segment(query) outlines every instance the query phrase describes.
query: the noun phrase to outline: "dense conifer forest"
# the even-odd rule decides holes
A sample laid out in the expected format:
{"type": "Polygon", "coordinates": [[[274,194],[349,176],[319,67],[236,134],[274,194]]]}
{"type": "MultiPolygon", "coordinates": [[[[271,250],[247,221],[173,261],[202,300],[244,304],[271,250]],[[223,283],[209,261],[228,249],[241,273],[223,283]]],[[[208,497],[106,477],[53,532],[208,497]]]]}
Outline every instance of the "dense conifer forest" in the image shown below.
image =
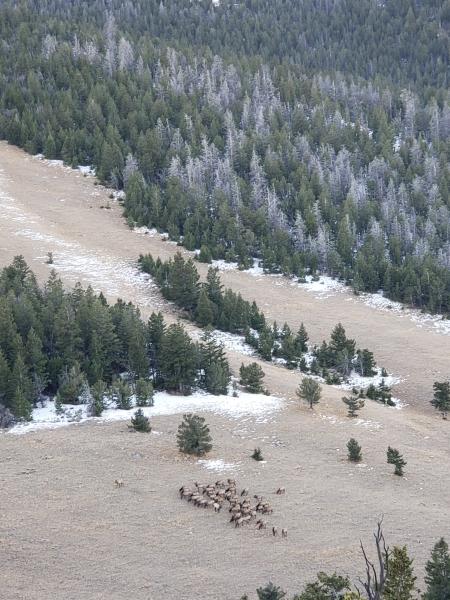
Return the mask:
{"type": "Polygon", "coordinates": [[[15,420],[31,419],[32,409],[51,395],[62,408],[64,404],[88,404],[90,416],[100,416],[107,401],[112,401],[117,408],[128,409],[132,407],[132,395],[139,406],[150,405],[154,387],[188,395],[194,386],[202,388],[213,394],[226,393],[230,379],[230,370],[222,347],[206,332],[200,343],[194,343],[178,323],[167,327],[161,314],[152,314],[147,323],[142,320],[138,309],[131,304],[118,301],[111,307],[102,295],[97,295],[89,288],[85,290],[78,286],[71,291],[65,291],[61,282],[53,271],[44,287],[40,288],[22,257],[16,257],[11,265],[0,272],[0,423],[6,427],[15,420]]]}
{"type": "Polygon", "coordinates": [[[240,3],[124,2],[7,1],[0,8],[1,57],[0,62],[0,136],[32,153],[63,159],[70,165],[93,164],[100,180],[126,190],[125,213],[130,225],[145,225],[163,230],[190,249],[201,248],[211,257],[235,260],[247,267],[258,256],[266,271],[299,275],[318,271],[341,277],[359,291],[383,290],[391,298],[431,311],[446,313],[450,310],[449,165],[450,110],[448,85],[450,2],[401,0],[378,3],[373,0],[244,2],[240,3]]]}

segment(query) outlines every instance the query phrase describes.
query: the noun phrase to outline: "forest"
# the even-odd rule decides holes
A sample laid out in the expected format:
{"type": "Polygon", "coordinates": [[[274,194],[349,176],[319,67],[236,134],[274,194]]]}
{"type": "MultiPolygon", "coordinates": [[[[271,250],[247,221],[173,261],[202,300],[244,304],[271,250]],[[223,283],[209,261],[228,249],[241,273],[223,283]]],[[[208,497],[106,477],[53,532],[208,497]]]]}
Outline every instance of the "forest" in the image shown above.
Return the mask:
{"type": "Polygon", "coordinates": [[[166,325],[161,314],[152,314],[147,323],[142,320],[138,309],[131,304],[118,301],[112,306],[108,305],[102,294],[96,295],[91,288],[83,289],[79,285],[69,292],[64,289],[61,281],[53,271],[42,289],[21,256],[0,272],[0,422],[4,428],[19,420],[31,420],[33,407],[53,396],[58,406],[88,404],[90,416],[101,416],[106,401],[112,401],[118,409],[131,409],[133,396],[138,406],[151,405],[153,389],[167,390],[187,396],[195,386],[214,394],[226,393],[232,375],[223,349],[206,331],[200,342],[194,343],[180,324],[166,325]]]}
{"type": "Polygon", "coordinates": [[[322,272],[346,281],[357,293],[383,290],[387,297],[430,312],[446,314],[450,311],[450,167],[450,109],[448,85],[450,2],[418,1],[331,0],[296,2],[292,0],[228,2],[117,2],[76,3],[59,0],[6,2],[0,7],[1,54],[0,59],[0,136],[33,154],[41,153],[50,159],[61,158],[70,165],[93,165],[100,181],[126,192],[124,210],[128,224],[155,227],[190,250],[201,249],[204,256],[236,261],[245,269],[258,257],[266,271],[301,276],[322,272]]]}
{"type": "MultiPolygon", "coordinates": [[[[191,320],[201,327],[213,327],[223,331],[244,335],[246,341],[262,359],[269,361],[276,360],[290,369],[299,369],[303,372],[319,376],[328,384],[341,384],[354,371],[365,377],[370,377],[376,374],[376,364],[373,354],[370,350],[356,348],[356,340],[348,339],[343,325],[339,322],[331,333],[329,342],[323,341],[320,346],[308,344],[309,338],[305,325],[301,324],[297,332],[293,332],[287,323],[280,327],[275,321],[271,326],[254,300],[251,304],[239,295],[222,285],[217,268],[210,267],[205,282],[200,282],[200,277],[192,259],[185,260],[179,252],[173,259],[164,262],[149,255],[139,257],[139,263],[142,270],[151,275],[159,286],[164,297],[179,306],[191,320]]],[[[383,400],[390,400],[390,390],[381,386],[384,391],[383,400]]],[[[380,390],[375,390],[374,399],[379,399],[380,390]]]]}

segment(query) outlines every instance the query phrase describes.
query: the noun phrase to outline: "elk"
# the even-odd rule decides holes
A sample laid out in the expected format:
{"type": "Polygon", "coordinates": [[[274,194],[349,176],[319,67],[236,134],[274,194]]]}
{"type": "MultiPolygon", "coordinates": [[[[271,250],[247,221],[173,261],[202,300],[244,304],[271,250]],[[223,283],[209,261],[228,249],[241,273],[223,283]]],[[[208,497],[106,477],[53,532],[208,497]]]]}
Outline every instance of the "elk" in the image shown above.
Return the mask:
{"type": "Polygon", "coordinates": [[[265,529],[266,529],[267,525],[267,523],[261,519],[259,519],[256,523],[256,527],[258,530],[265,529]]]}
{"type": "Polygon", "coordinates": [[[122,479],[115,479],[114,484],[116,488],[120,488],[124,486],[124,483],[122,479]]]}
{"type": "Polygon", "coordinates": [[[249,492],[248,488],[244,488],[241,493],[241,495],[240,493],[241,497],[243,496],[247,496],[249,492]]]}
{"type": "Polygon", "coordinates": [[[279,487],[276,492],[277,495],[282,495],[286,493],[286,491],[285,487],[279,487]]]}
{"type": "Polygon", "coordinates": [[[284,528],[283,527],[281,532],[282,538],[287,538],[288,536],[287,531],[288,530],[284,528]]]}
{"type": "Polygon", "coordinates": [[[278,532],[278,528],[274,526],[272,528],[272,534],[274,537],[277,536],[278,532]]]}

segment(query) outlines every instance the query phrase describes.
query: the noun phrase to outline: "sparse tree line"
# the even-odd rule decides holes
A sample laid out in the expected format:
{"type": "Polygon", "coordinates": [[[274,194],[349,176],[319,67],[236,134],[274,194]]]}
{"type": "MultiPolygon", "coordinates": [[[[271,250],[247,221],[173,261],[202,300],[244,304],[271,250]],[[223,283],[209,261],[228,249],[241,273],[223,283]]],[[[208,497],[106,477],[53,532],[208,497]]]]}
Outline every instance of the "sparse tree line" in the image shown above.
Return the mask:
{"type": "MultiPolygon", "coordinates": [[[[417,578],[414,574],[413,560],[409,557],[407,546],[395,546],[391,549],[386,544],[380,521],[374,535],[375,543],[376,561],[371,561],[362,543],[361,548],[365,566],[365,578],[359,579],[357,585],[352,585],[349,577],[341,576],[336,573],[329,575],[323,572],[318,573],[316,581],[306,585],[303,591],[293,596],[291,600],[448,600],[450,596],[450,556],[447,542],[442,538],[434,545],[430,558],[425,566],[424,590],[419,590],[416,583],[417,578]]],[[[256,593],[259,600],[276,600],[287,599],[287,594],[280,587],[271,583],[257,589],[256,593]]],[[[245,595],[240,600],[249,600],[249,596],[245,595]]]]}
{"type": "Polygon", "coordinates": [[[109,398],[117,408],[130,409],[135,403],[138,407],[151,406],[153,401],[153,390],[163,389],[188,395],[194,386],[202,388],[213,394],[227,393],[231,372],[223,349],[206,330],[201,342],[194,343],[180,324],[166,326],[161,314],[152,314],[147,323],[142,320],[138,308],[120,301],[110,307],[102,294],[96,295],[91,288],[84,290],[78,285],[71,291],[66,291],[54,272],[41,289],[22,257],[16,257],[11,265],[0,272],[0,424],[5,427],[20,419],[30,420],[33,407],[49,396],[54,396],[57,411],[63,411],[65,405],[87,404],[90,416],[100,416],[109,398]]]}
{"type": "MultiPolygon", "coordinates": [[[[347,378],[353,370],[366,378],[375,375],[376,364],[372,353],[367,349],[357,349],[355,341],[348,338],[342,325],[338,324],[332,331],[330,342],[325,341],[318,347],[308,345],[309,337],[303,322],[297,332],[293,333],[286,323],[280,329],[276,323],[270,325],[254,301],[248,302],[229,288],[224,289],[217,268],[209,267],[205,283],[200,282],[200,277],[193,260],[189,258],[185,260],[179,252],[173,258],[163,262],[159,257],[155,260],[151,255],[140,256],[139,263],[141,269],[152,276],[160,288],[163,296],[184,310],[186,315],[201,327],[212,327],[225,331],[244,335],[247,343],[252,346],[261,358],[270,361],[276,358],[282,358],[287,368],[294,369],[299,368],[304,372],[322,377],[329,384],[340,383],[347,378]]],[[[382,389],[372,387],[365,392],[369,397],[390,403],[390,390],[386,386],[382,389]]]]}
{"type": "Polygon", "coordinates": [[[446,77],[448,2],[417,3],[410,0],[390,5],[352,0],[329,9],[316,3],[278,2],[247,2],[211,8],[210,2],[167,6],[156,3],[111,3],[108,15],[99,0],[82,9],[54,0],[38,3],[1,3],[0,30],[2,42],[0,106],[0,136],[30,152],[65,160],[69,165],[93,164],[100,180],[126,190],[125,213],[129,223],[159,228],[191,250],[201,249],[201,259],[224,258],[248,267],[257,256],[266,271],[298,276],[319,271],[343,278],[358,292],[383,290],[390,298],[447,315],[450,308],[449,192],[450,186],[450,106],[446,77]],[[354,76],[369,69],[370,74],[392,75],[391,67],[407,89],[400,90],[380,80],[368,83],[354,76]],[[198,22],[202,42],[220,54],[214,56],[185,33],[184,22],[198,22]],[[356,43],[346,26],[349,14],[361,35],[354,54],[341,45],[356,43]],[[374,62],[373,55],[379,53],[381,37],[392,43],[385,55],[374,62]],[[300,38],[285,35],[301,23],[306,26],[300,38]],[[343,66],[345,75],[318,71],[343,66]],[[359,52],[370,37],[370,56],[359,52]],[[242,55],[242,39],[253,56],[242,55]],[[366,28],[365,9],[374,21],[366,28]],[[237,31],[232,35],[226,24],[233,22],[237,31]],[[179,41],[177,50],[165,45],[179,41]],[[400,59],[407,47],[408,62],[400,59]],[[277,62],[289,58],[288,65],[277,62]]]}

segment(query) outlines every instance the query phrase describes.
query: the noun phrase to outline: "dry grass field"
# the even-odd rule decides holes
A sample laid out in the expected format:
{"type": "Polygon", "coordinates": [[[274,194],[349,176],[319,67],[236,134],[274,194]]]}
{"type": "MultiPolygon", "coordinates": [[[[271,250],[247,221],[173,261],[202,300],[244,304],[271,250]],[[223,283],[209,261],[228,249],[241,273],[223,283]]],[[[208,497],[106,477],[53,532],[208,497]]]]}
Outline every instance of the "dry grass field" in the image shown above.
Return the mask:
{"type": "MultiPolygon", "coordinates": [[[[429,325],[415,323],[408,315],[374,309],[345,291],[323,299],[280,278],[258,277],[236,271],[222,272],[223,282],[259,304],[267,316],[295,327],[304,320],[313,342],[320,342],[340,320],[361,347],[373,349],[377,362],[402,379],[394,394],[409,406],[399,410],[367,403],[359,421],[346,418],[340,390],[325,385],[321,404],[312,412],[295,401],[295,392],[300,376],[275,365],[263,364],[269,390],[284,399],[283,408],[265,420],[229,418],[205,412],[215,444],[210,457],[229,464],[222,473],[209,471],[194,459],[186,459],[176,451],[175,434],[181,416],[154,417],[152,434],[130,434],[125,423],[89,423],[19,436],[0,434],[0,596],[6,600],[100,600],[197,599],[235,600],[271,579],[293,594],[319,570],[338,571],[355,577],[363,572],[358,540],[371,544],[371,534],[380,515],[384,513],[385,533],[390,544],[408,544],[419,576],[433,544],[442,535],[450,538],[449,426],[429,408],[432,383],[449,375],[450,338],[429,325]],[[288,539],[273,538],[268,531],[258,532],[252,527],[235,530],[225,514],[196,508],[179,499],[177,489],[196,480],[207,482],[233,475],[240,486],[269,497],[275,509],[268,522],[288,529],[288,539]],[[385,456],[388,444],[399,448],[408,462],[403,480],[394,476],[385,456]],[[347,463],[345,444],[353,436],[363,445],[364,461],[358,465],[347,463]],[[261,446],[266,463],[257,463],[249,457],[255,446],[261,446]],[[278,497],[274,493],[278,486],[286,486],[287,495],[278,497]],[[114,487],[116,477],[124,480],[123,489],[114,487]]],[[[46,252],[54,252],[54,266],[68,287],[80,281],[104,292],[111,301],[119,297],[138,304],[144,317],[161,308],[169,320],[177,318],[174,309],[163,302],[156,288],[136,271],[135,260],[141,252],[168,257],[177,249],[173,244],[128,230],[121,216],[121,207],[90,177],[33,158],[0,142],[0,266],[8,264],[15,254],[22,254],[42,281],[49,275],[46,252]]],[[[244,358],[236,351],[227,352],[235,370],[244,358]]]]}

